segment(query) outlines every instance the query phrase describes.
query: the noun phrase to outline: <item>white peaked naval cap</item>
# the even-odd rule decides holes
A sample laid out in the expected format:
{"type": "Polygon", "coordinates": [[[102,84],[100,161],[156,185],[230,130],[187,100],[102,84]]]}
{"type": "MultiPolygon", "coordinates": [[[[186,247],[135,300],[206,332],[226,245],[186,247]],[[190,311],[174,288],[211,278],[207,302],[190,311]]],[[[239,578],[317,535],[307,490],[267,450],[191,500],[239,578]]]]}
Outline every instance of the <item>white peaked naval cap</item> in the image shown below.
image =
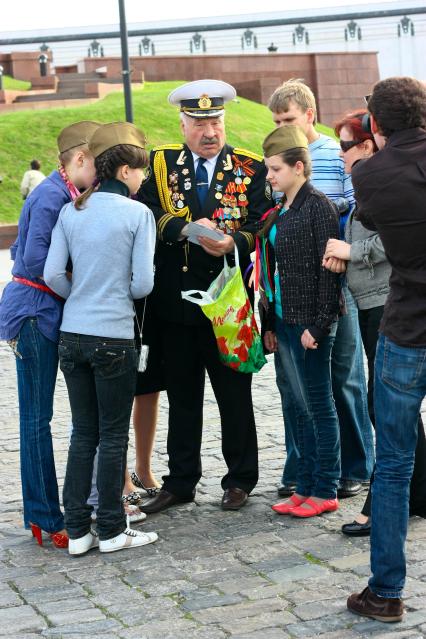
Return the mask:
{"type": "Polygon", "coordinates": [[[180,86],[169,94],[168,99],[170,104],[180,107],[180,111],[193,118],[217,117],[224,113],[224,104],[232,100],[236,97],[236,91],[233,86],[220,80],[204,79],[190,82],[180,86]]]}

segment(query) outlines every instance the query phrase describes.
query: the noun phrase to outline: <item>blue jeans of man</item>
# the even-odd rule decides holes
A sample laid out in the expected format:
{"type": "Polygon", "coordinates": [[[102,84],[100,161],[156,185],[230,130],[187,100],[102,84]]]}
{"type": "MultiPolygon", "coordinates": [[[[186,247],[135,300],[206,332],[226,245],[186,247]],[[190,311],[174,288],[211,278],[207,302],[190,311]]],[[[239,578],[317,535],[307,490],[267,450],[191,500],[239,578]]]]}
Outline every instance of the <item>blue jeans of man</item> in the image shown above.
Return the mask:
{"type": "Polygon", "coordinates": [[[304,349],[301,343],[301,336],[304,330],[304,326],[292,326],[277,319],[276,332],[278,343],[278,352],[285,375],[290,385],[297,430],[299,456],[297,462],[297,492],[302,495],[319,497],[324,499],[335,498],[337,486],[340,475],[340,454],[339,427],[332,392],[330,368],[330,360],[336,326],[332,329],[330,335],[321,339],[317,349],[304,349]]]}
{"type": "Polygon", "coordinates": [[[374,400],[376,423],[376,468],[372,491],[371,569],[372,573],[369,583],[370,589],[379,596],[391,598],[400,598],[405,583],[406,567],[404,548],[408,525],[410,484],[413,471],[416,445],[418,436],[419,414],[421,403],[426,394],[426,348],[410,348],[399,346],[381,333],[376,351],[374,400]]]}
{"type": "Polygon", "coordinates": [[[90,529],[92,506],[87,503],[91,490],[94,459],[98,447],[97,487],[99,494],[99,504],[97,514],[97,529],[101,540],[109,539],[121,533],[126,527],[124,509],[121,499],[124,482],[130,418],[136,382],[137,352],[133,340],[107,338],[62,332],[59,347],[60,364],[67,385],[72,415],[73,427],[63,492],[65,512],[65,524],[71,540],[85,535],[90,529]]]}
{"type": "Polygon", "coordinates": [[[17,337],[16,354],[20,423],[20,452],[21,474],[25,527],[29,528],[30,522],[39,525],[45,532],[56,532],[64,529],[64,518],[60,508],[50,423],[53,415],[53,403],[58,363],[57,344],[49,340],[40,332],[36,318],[27,318],[23,324],[17,337]]]}
{"type": "MultiPolygon", "coordinates": [[[[363,353],[356,305],[346,285],[344,291],[347,309],[347,314],[339,318],[332,353],[331,365],[333,393],[340,427],[341,449],[341,478],[359,481],[366,481],[370,478],[374,464],[374,443],[372,426],[368,412],[367,390],[363,364],[363,353]]],[[[285,432],[286,460],[281,481],[286,484],[295,484],[298,453],[297,433],[291,387],[277,356],[275,356],[276,379],[282,402],[285,432]]]]}

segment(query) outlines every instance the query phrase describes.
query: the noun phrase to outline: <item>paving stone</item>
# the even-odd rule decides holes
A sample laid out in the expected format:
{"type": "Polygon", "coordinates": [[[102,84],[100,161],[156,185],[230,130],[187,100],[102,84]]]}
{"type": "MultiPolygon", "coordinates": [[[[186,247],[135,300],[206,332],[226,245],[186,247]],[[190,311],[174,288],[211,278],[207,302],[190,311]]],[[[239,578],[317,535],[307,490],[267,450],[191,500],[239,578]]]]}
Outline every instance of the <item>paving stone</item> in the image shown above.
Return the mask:
{"type": "Polygon", "coordinates": [[[271,613],[276,611],[280,612],[286,608],[286,603],[277,597],[267,600],[248,602],[244,602],[224,607],[222,609],[212,608],[193,612],[192,615],[196,620],[203,624],[218,623],[224,628],[224,620],[230,620],[241,619],[245,617],[250,617],[265,613],[271,613]]]}
{"type": "MultiPolygon", "coordinates": [[[[337,632],[336,636],[340,638],[340,633],[355,623],[356,617],[347,611],[345,612],[328,616],[323,616],[322,618],[303,622],[304,623],[291,624],[286,627],[286,631],[289,632],[292,637],[296,638],[315,637],[324,635],[324,639],[329,636],[332,632],[337,632]]],[[[362,633],[360,629],[358,636],[362,633]]]]}
{"type": "Polygon", "coordinates": [[[245,634],[254,632],[269,628],[278,627],[282,628],[283,626],[287,627],[295,622],[296,618],[289,612],[285,610],[283,611],[276,611],[265,613],[259,613],[255,615],[247,617],[231,619],[224,619],[220,622],[220,626],[225,630],[232,635],[244,633],[245,634]]]}
{"type": "Polygon", "coordinates": [[[0,608],[15,606],[19,606],[23,604],[23,600],[19,597],[17,593],[5,584],[1,586],[0,591],[0,608]]]}
{"type": "Polygon", "coordinates": [[[297,565],[287,569],[269,572],[265,575],[274,582],[281,583],[300,581],[312,577],[316,577],[320,578],[327,575],[327,569],[321,566],[314,564],[307,563],[304,565],[297,565]]]}
{"type": "Polygon", "coordinates": [[[193,595],[189,593],[186,601],[181,604],[181,608],[189,612],[217,607],[223,607],[234,604],[239,603],[244,599],[237,595],[212,595],[204,596],[198,592],[196,590],[193,595]]]}
{"type": "Polygon", "coordinates": [[[332,566],[342,570],[351,569],[355,567],[362,566],[370,566],[370,552],[368,552],[353,554],[344,557],[338,558],[328,562],[332,566]]]}
{"type": "Polygon", "coordinates": [[[106,619],[105,615],[102,611],[95,607],[89,608],[84,609],[74,610],[69,610],[62,612],[57,612],[48,614],[47,617],[50,623],[54,626],[68,625],[74,623],[78,620],[79,624],[88,622],[92,622],[106,619]]]}
{"type": "Polygon", "coordinates": [[[272,583],[261,576],[255,575],[257,576],[247,577],[235,580],[223,581],[218,581],[215,585],[216,588],[222,592],[228,594],[232,594],[241,592],[243,590],[269,585],[272,583]]]}
{"type": "Polygon", "coordinates": [[[60,626],[59,628],[49,628],[43,631],[43,636],[48,637],[51,639],[62,639],[62,637],[74,636],[79,639],[84,634],[94,637],[98,634],[105,634],[111,632],[117,632],[123,628],[122,624],[113,619],[106,619],[104,620],[96,621],[85,623],[76,622],[72,624],[60,626]]]}
{"type": "Polygon", "coordinates": [[[119,600],[113,605],[108,606],[106,610],[108,614],[113,616],[122,622],[126,626],[142,625],[151,622],[166,620],[166,619],[173,623],[177,620],[184,617],[184,611],[180,609],[175,601],[168,597],[158,596],[160,597],[151,597],[139,603],[134,602],[133,597],[130,595],[127,601],[119,600]]]}
{"type": "Polygon", "coordinates": [[[264,628],[260,630],[248,633],[240,634],[232,634],[232,639],[289,639],[291,635],[289,635],[280,628],[264,628]]]}
{"type": "Polygon", "coordinates": [[[4,608],[0,610],[0,636],[5,636],[10,637],[12,628],[14,633],[29,632],[37,632],[43,630],[47,627],[47,622],[30,606],[26,605],[22,605],[18,607],[14,606],[6,609],[4,608]]]}

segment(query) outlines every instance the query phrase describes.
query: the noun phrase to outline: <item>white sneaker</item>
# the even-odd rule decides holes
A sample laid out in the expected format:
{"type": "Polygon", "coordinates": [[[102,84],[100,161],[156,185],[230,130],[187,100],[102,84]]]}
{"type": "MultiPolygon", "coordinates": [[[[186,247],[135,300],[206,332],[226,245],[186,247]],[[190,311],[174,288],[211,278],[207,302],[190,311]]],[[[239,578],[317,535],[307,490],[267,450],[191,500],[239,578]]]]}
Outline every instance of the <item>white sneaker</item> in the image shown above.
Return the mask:
{"type": "Polygon", "coordinates": [[[74,556],[83,555],[91,549],[99,546],[99,541],[97,533],[93,529],[84,536],[77,539],[69,539],[69,543],[68,550],[69,554],[74,556]]]}
{"type": "Polygon", "coordinates": [[[136,547],[146,545],[154,542],[158,539],[158,535],[153,532],[146,533],[127,528],[120,534],[107,540],[100,540],[99,547],[100,552],[114,552],[123,549],[136,547]]]}
{"type": "Polygon", "coordinates": [[[147,515],[140,511],[139,507],[135,505],[126,505],[125,509],[127,528],[129,528],[130,524],[140,522],[146,519],[147,515]]]}

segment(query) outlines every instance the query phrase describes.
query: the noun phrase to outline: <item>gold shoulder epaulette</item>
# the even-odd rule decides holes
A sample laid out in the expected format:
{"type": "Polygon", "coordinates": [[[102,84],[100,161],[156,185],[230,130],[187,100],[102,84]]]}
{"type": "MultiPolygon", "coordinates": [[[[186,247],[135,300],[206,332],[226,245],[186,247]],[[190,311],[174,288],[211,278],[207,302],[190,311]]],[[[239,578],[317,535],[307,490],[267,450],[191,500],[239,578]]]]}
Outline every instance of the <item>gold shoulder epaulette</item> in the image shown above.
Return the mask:
{"type": "Polygon", "coordinates": [[[164,144],[166,145],[161,145],[153,148],[153,151],[168,150],[182,150],[183,148],[183,144],[164,144]]]}
{"type": "Polygon", "coordinates": [[[245,149],[241,148],[234,148],[234,153],[235,153],[239,155],[244,155],[259,162],[262,162],[263,158],[261,155],[255,153],[245,149]]]}

